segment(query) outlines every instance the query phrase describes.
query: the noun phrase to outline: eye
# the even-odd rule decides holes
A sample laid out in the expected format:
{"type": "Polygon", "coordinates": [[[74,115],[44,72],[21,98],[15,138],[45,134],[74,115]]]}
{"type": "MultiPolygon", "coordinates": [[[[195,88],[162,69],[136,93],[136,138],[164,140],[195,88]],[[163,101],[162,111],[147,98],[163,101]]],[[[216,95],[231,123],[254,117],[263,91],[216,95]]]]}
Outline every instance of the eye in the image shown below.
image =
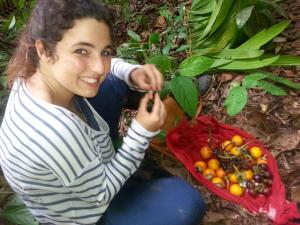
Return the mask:
{"type": "Polygon", "coordinates": [[[101,52],[101,56],[108,57],[112,57],[113,55],[113,54],[112,50],[110,50],[106,49],[108,50],[104,50],[101,52]]]}
{"type": "Polygon", "coordinates": [[[76,51],[75,49],[75,53],[81,55],[88,55],[88,51],[85,49],[77,49],[76,51]]]}

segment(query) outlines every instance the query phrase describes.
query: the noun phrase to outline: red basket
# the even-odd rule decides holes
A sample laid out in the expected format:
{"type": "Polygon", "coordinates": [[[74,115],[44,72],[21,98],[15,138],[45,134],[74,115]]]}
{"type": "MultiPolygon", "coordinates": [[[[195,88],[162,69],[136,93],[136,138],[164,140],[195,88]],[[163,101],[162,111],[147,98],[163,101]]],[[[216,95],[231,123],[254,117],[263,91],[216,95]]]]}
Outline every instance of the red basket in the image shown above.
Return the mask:
{"type": "Polygon", "coordinates": [[[287,201],[285,195],[285,189],[278,172],[277,163],[269,151],[265,148],[263,144],[247,133],[237,128],[218,122],[213,118],[208,116],[199,116],[192,122],[185,120],[181,121],[181,123],[169,132],[167,136],[167,144],[169,151],[173,153],[178,160],[181,161],[198,182],[204,185],[210,190],[220,197],[232,202],[238,204],[253,213],[257,212],[266,213],[271,220],[276,224],[285,225],[291,225],[293,219],[300,218],[300,215],[297,211],[296,203],[287,201]],[[209,136],[213,140],[224,140],[228,139],[237,134],[241,136],[249,143],[248,147],[256,146],[260,147],[263,151],[267,159],[268,167],[273,176],[272,187],[272,193],[268,196],[261,196],[253,197],[246,193],[240,197],[230,194],[228,190],[224,188],[220,188],[213,184],[200,173],[195,170],[194,163],[200,159],[199,151],[202,146],[207,145],[209,136]]]}

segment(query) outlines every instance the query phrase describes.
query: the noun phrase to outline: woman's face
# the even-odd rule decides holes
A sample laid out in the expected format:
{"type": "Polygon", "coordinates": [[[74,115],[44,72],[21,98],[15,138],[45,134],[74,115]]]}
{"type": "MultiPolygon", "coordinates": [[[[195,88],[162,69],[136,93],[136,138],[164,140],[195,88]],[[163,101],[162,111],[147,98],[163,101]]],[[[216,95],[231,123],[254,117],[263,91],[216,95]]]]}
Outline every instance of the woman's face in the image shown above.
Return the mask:
{"type": "Polygon", "coordinates": [[[58,42],[55,51],[55,60],[49,67],[53,82],[51,86],[55,85],[56,93],[64,94],[72,96],[77,95],[85,97],[94,97],[97,93],[100,85],[103,81],[110,70],[112,50],[111,45],[111,39],[109,27],[104,22],[100,22],[92,18],[83,18],[85,19],[76,20],[74,26],[63,34],[62,40],[58,42]]]}

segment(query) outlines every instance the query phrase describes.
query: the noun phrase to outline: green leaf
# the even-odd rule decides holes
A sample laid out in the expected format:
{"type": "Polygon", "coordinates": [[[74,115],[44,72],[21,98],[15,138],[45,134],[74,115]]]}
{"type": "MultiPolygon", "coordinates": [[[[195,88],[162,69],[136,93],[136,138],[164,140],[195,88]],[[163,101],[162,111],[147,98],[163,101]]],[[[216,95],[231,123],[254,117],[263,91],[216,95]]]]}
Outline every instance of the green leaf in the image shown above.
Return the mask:
{"type": "Polygon", "coordinates": [[[263,73],[252,73],[254,74],[250,74],[246,76],[243,80],[243,87],[248,88],[246,89],[256,87],[258,83],[258,81],[264,79],[268,77],[268,75],[263,73]]]}
{"type": "Polygon", "coordinates": [[[241,29],[243,27],[250,17],[254,7],[255,6],[251,6],[243,9],[239,12],[238,13],[236,17],[236,22],[238,29],[241,29]]]}
{"type": "Polygon", "coordinates": [[[181,76],[177,76],[172,79],[170,83],[171,87],[171,90],[175,98],[184,111],[191,117],[194,117],[196,113],[197,109],[198,101],[198,93],[196,88],[191,79],[187,77],[181,76]]]}
{"type": "Polygon", "coordinates": [[[288,94],[281,88],[277,86],[266,81],[260,80],[262,81],[258,81],[257,86],[262,88],[268,92],[269,93],[276,96],[284,96],[288,94]]]}
{"type": "Polygon", "coordinates": [[[272,74],[271,73],[267,73],[264,75],[267,75],[267,78],[278,83],[285,85],[291,88],[293,88],[297,90],[300,90],[300,84],[298,83],[296,83],[285,78],[280,77],[272,74]]]}
{"type": "Polygon", "coordinates": [[[170,83],[168,83],[164,85],[162,89],[159,93],[160,97],[160,99],[165,99],[163,98],[167,97],[167,95],[171,93],[171,87],[170,83]]]}
{"type": "Polygon", "coordinates": [[[283,31],[290,23],[290,21],[289,20],[285,20],[281,22],[277,24],[276,24],[271,27],[267,29],[264,29],[251,38],[239,47],[241,49],[258,49],[265,44],[271,40],[283,31]]]}
{"type": "Polygon", "coordinates": [[[138,42],[141,42],[141,39],[139,35],[133,31],[131,30],[127,30],[127,34],[133,39],[138,42]]]}
{"type": "Polygon", "coordinates": [[[222,59],[216,59],[211,66],[210,69],[218,67],[222,65],[228,64],[229,63],[233,61],[234,60],[222,59]]]}
{"type": "Polygon", "coordinates": [[[263,50],[251,49],[247,50],[243,49],[222,49],[224,50],[220,50],[219,53],[208,54],[209,56],[217,58],[230,59],[243,59],[256,58],[262,55],[264,52],[263,50]]]}
{"type": "Polygon", "coordinates": [[[199,75],[208,70],[211,66],[215,60],[212,59],[204,56],[192,56],[187,58],[180,63],[179,68],[180,75],[185,76],[189,76],[191,77],[199,75]]]}
{"type": "Polygon", "coordinates": [[[158,54],[160,55],[155,55],[150,57],[146,59],[146,63],[151,64],[152,64],[156,65],[162,74],[164,74],[169,71],[171,71],[171,67],[172,67],[171,61],[169,57],[165,55],[162,55],[158,54]]]}
{"type": "Polygon", "coordinates": [[[159,44],[160,42],[160,38],[158,33],[151,33],[149,37],[149,43],[150,45],[155,44],[159,44]]]}
{"type": "Polygon", "coordinates": [[[7,203],[3,212],[2,215],[5,221],[15,224],[24,225],[37,225],[39,224],[37,221],[30,212],[28,208],[26,208],[26,207],[20,198],[16,195],[14,197],[10,199],[8,203],[7,203]]]}
{"type": "Polygon", "coordinates": [[[280,55],[278,59],[279,60],[277,60],[270,65],[272,66],[299,66],[300,64],[300,57],[298,56],[284,55],[280,55]]]}
{"type": "Polygon", "coordinates": [[[265,67],[270,65],[274,62],[280,57],[278,56],[272,56],[274,57],[265,58],[261,59],[259,58],[243,60],[235,60],[230,63],[223,65],[218,67],[218,69],[229,70],[247,70],[260,68],[265,67]]]}
{"type": "Polygon", "coordinates": [[[231,89],[224,103],[225,106],[227,110],[227,113],[231,116],[233,116],[242,111],[246,104],[248,99],[247,92],[246,88],[245,88],[241,86],[238,86],[231,89]]]}

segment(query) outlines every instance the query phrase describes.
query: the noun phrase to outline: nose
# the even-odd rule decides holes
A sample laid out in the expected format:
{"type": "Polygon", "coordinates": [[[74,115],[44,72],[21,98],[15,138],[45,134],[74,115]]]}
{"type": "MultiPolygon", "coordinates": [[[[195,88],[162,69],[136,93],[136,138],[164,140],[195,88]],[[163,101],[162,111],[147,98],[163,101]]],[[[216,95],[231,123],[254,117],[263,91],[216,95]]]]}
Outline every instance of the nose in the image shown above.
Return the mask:
{"type": "Polygon", "coordinates": [[[108,63],[100,56],[101,57],[97,57],[92,61],[91,66],[92,71],[98,74],[102,75],[106,73],[106,69],[107,67],[106,63],[108,63]]]}

